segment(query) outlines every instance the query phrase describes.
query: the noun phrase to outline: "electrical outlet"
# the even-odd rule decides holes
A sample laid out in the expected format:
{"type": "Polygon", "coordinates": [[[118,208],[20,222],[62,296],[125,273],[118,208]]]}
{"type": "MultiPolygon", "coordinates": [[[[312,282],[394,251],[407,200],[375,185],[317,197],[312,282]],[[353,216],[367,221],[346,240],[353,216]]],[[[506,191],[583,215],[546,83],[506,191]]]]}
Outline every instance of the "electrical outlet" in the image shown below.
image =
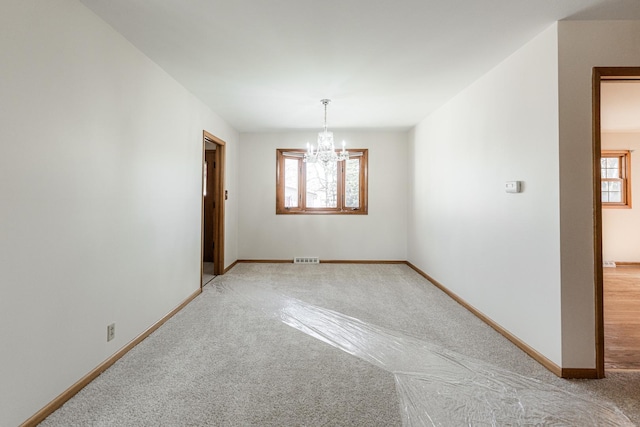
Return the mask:
{"type": "Polygon", "coordinates": [[[107,326],[107,342],[113,340],[115,337],[115,323],[113,323],[107,326]]]}

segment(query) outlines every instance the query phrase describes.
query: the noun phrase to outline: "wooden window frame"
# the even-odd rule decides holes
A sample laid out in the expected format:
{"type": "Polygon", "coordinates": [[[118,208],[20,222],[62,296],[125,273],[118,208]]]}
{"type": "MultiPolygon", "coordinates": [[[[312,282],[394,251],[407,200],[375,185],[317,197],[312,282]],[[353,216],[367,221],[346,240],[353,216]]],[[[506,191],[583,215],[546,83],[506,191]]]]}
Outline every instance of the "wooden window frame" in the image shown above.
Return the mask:
{"type": "Polygon", "coordinates": [[[602,201],[602,208],[631,208],[631,155],[629,150],[601,150],[601,158],[620,158],[620,178],[601,178],[601,182],[608,182],[617,181],[621,182],[622,202],[608,202],[602,201]]]}
{"type": "Polygon", "coordinates": [[[347,149],[351,157],[360,157],[359,184],[359,192],[360,208],[345,207],[345,171],[344,162],[339,162],[340,167],[337,175],[337,208],[316,208],[306,207],[306,164],[303,160],[306,150],[298,149],[276,149],[276,214],[297,214],[364,215],[368,215],[368,149],[347,149]],[[284,172],[285,159],[296,159],[298,163],[298,207],[285,207],[285,181],[284,172]]]}

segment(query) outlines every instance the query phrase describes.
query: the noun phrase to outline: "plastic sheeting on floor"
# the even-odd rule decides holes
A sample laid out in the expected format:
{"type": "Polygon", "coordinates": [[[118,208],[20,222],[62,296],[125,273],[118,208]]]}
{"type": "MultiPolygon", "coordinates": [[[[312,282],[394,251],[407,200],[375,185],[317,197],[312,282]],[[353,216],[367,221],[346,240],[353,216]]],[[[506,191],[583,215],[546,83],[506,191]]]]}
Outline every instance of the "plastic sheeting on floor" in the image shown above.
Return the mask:
{"type": "Polygon", "coordinates": [[[405,426],[504,426],[508,425],[581,426],[634,426],[632,422],[616,407],[588,397],[571,393],[549,384],[480,362],[430,343],[370,324],[334,311],[315,306],[256,286],[241,284],[227,285],[222,281],[214,284],[220,292],[233,294],[286,324],[394,374],[405,426]]]}

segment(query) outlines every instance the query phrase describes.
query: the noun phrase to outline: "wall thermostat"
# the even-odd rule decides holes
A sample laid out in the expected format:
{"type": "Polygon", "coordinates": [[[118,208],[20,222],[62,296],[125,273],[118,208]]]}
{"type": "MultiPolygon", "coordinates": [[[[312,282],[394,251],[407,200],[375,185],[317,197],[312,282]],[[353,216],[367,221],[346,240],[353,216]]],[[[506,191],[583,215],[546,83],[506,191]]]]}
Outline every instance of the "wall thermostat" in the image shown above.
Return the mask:
{"type": "Polygon", "coordinates": [[[522,182],[520,181],[507,181],[505,185],[505,189],[507,193],[520,193],[522,190],[522,182]]]}

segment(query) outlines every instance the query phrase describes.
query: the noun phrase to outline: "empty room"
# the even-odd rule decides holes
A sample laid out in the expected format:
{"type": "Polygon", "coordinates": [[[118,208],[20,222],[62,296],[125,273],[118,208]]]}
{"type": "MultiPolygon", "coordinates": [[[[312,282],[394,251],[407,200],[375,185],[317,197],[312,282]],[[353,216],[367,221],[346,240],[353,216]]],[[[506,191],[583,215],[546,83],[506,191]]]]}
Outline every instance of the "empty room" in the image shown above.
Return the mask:
{"type": "Polygon", "coordinates": [[[640,144],[637,85],[640,80],[640,4],[635,0],[510,1],[506,0],[241,1],[5,0],[0,7],[0,141],[0,426],[287,426],[640,425],[639,253],[633,201],[636,147],[640,144]]]}

